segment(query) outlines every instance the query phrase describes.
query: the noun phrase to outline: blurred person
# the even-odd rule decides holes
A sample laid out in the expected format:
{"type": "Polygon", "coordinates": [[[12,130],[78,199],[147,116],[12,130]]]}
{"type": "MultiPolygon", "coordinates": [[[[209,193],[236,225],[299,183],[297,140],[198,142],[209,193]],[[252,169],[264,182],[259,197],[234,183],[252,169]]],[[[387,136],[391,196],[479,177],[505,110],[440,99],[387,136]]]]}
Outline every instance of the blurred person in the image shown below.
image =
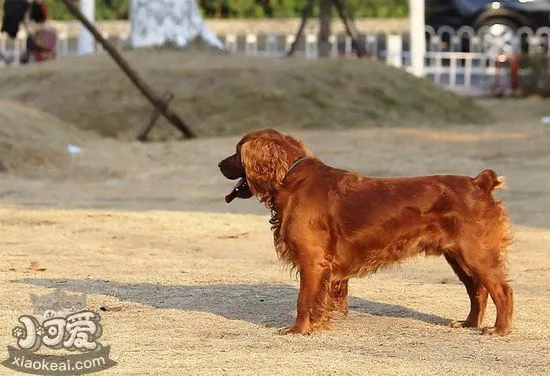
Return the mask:
{"type": "Polygon", "coordinates": [[[1,31],[6,33],[12,38],[16,38],[22,23],[27,33],[26,49],[20,56],[20,63],[25,64],[34,61],[40,62],[46,60],[53,59],[57,56],[55,52],[56,36],[55,31],[45,27],[45,23],[48,18],[47,8],[44,0],[5,0],[3,8],[4,12],[1,31]]]}

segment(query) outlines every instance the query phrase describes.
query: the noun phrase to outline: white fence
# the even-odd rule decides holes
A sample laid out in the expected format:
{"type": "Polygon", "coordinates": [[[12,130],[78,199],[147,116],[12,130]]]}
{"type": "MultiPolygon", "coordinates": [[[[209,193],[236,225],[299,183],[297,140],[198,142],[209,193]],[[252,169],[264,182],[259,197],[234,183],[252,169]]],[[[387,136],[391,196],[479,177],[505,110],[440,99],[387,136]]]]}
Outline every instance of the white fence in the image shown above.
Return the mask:
{"type": "MultiPolygon", "coordinates": [[[[426,26],[427,50],[425,57],[425,71],[426,77],[442,87],[457,91],[462,90],[477,93],[489,91],[497,75],[508,76],[507,70],[496,67],[497,54],[494,49],[487,48],[486,29],[475,31],[470,27],[463,27],[457,30],[447,27],[442,27],[435,31],[432,27],[426,26]]],[[[252,32],[244,30],[240,32],[225,33],[218,30],[218,35],[229,52],[249,56],[279,57],[284,55],[294,41],[294,34],[272,33],[267,30],[256,30],[252,32]]],[[[410,69],[410,57],[408,33],[395,34],[381,33],[361,33],[359,40],[371,58],[385,61],[389,64],[399,68],[410,69]]],[[[517,50],[522,50],[526,53],[543,53],[550,57],[550,27],[544,27],[537,30],[526,28],[520,28],[506,46],[517,50]]],[[[25,49],[27,35],[22,30],[16,40],[7,40],[3,34],[0,38],[0,51],[6,56],[12,56],[17,63],[19,54],[25,49]]],[[[317,58],[317,30],[308,29],[299,44],[296,55],[307,58],[317,58]]],[[[76,54],[76,38],[62,27],[57,26],[58,37],[57,52],[59,57],[76,54]]],[[[330,36],[333,57],[354,57],[351,39],[343,34],[330,36]]],[[[119,48],[125,48],[128,44],[128,32],[112,34],[102,33],[119,48]]],[[[97,53],[102,53],[101,47],[97,47],[97,53]]]]}

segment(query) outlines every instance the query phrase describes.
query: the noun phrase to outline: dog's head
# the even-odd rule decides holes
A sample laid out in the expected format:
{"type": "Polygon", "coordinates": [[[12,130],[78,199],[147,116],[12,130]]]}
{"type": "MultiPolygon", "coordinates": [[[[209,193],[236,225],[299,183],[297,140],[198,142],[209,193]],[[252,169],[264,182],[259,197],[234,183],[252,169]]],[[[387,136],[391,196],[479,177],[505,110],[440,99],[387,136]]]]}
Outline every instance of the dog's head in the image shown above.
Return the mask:
{"type": "Polygon", "coordinates": [[[283,180],[291,165],[299,159],[310,155],[301,142],[289,136],[272,129],[266,129],[251,132],[244,136],[237,145],[235,154],[223,159],[218,165],[223,175],[227,178],[233,180],[239,179],[232,192],[226,196],[226,202],[230,202],[236,197],[245,199],[256,195],[262,202],[267,203],[274,197],[281,186],[283,180]]]}

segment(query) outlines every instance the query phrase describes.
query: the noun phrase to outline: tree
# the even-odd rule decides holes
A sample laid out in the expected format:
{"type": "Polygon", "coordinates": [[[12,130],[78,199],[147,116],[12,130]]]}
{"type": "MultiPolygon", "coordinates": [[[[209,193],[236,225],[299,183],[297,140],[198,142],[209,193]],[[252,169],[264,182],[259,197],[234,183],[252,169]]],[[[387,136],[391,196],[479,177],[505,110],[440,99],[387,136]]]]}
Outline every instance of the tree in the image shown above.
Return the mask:
{"type": "MultiPolygon", "coordinates": [[[[201,13],[207,18],[258,18],[262,17],[279,18],[299,17],[302,9],[306,5],[306,0],[198,0],[201,13]]],[[[350,9],[355,17],[406,17],[408,13],[408,0],[347,0],[350,9]]],[[[96,0],[96,18],[100,20],[127,19],[129,15],[130,0],[96,0]]],[[[58,20],[73,19],[59,0],[46,0],[51,17],[58,20]]],[[[320,10],[318,6],[313,15],[318,15],[320,10]]]]}
{"type": "Polygon", "coordinates": [[[167,43],[171,43],[179,47],[183,47],[196,38],[200,37],[212,46],[222,49],[223,45],[219,39],[207,28],[205,23],[201,16],[197,3],[193,0],[132,0],[130,12],[130,19],[132,27],[131,32],[131,43],[132,47],[149,47],[163,45],[167,43]]]}

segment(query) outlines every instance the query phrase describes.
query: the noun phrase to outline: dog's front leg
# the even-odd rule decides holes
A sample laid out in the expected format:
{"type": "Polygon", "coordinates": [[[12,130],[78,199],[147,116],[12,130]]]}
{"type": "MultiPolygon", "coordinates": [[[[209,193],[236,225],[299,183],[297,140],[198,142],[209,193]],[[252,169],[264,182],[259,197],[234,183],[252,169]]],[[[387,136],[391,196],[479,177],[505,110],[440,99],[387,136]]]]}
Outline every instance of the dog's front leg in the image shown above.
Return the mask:
{"type": "Polygon", "coordinates": [[[348,297],[348,279],[341,280],[333,280],[331,284],[330,294],[332,301],[332,309],[343,314],[344,316],[348,315],[349,308],[348,297]]]}
{"type": "Polygon", "coordinates": [[[329,298],[330,278],[330,266],[328,262],[324,260],[318,260],[300,266],[300,287],[297,304],[297,316],[295,324],[280,330],[281,334],[297,333],[304,334],[309,334],[314,331],[324,329],[328,327],[328,323],[329,313],[327,309],[327,303],[329,298]]]}

